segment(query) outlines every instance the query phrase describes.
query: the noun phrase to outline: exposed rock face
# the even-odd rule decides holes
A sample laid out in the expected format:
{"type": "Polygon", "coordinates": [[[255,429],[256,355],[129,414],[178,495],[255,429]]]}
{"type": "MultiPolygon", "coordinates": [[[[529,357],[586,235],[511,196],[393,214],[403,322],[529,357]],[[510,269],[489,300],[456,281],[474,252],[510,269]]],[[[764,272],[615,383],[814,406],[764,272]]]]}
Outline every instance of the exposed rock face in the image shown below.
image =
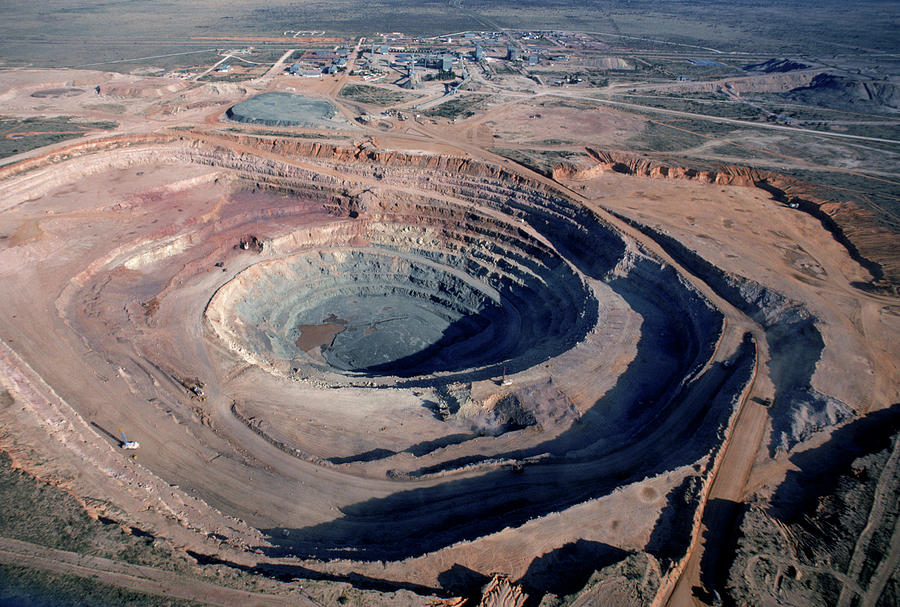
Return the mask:
{"type": "Polygon", "coordinates": [[[776,389],[771,411],[773,429],[770,446],[771,453],[788,450],[819,431],[850,419],[855,414],[848,405],[833,398],[819,393],[811,387],[811,381],[824,344],[816,319],[803,305],[751,279],[726,273],[701,257],[667,234],[626,219],[663,246],[681,264],[699,276],[723,298],[756,321],[765,329],[769,347],[770,360],[767,364],[776,389]]]}
{"type": "MultiPolygon", "coordinates": [[[[335,458],[265,420],[258,407],[235,398],[234,416],[286,454],[342,474],[433,484],[375,499],[336,525],[323,524],[305,531],[302,545],[278,533],[279,553],[368,561],[407,558],[517,525],[609,492],[626,479],[634,480],[705,457],[712,450],[753,365],[749,354],[715,382],[714,393],[695,394],[692,379],[702,374],[722,330],[722,316],[689,282],[586,208],[537,183],[472,159],[385,151],[366,145],[339,147],[319,143],[187,134],[179,137],[113,139],[43,157],[49,163],[106,148],[110,151],[78,159],[87,165],[166,158],[173,162],[214,167],[230,179],[232,201],[126,243],[84,267],[58,304],[75,331],[108,339],[110,326],[118,327],[114,349],[142,343],[163,327],[175,353],[192,351],[201,332],[215,352],[228,351],[227,365],[244,364],[271,372],[274,385],[288,378],[312,389],[351,387],[362,398],[372,388],[428,390],[509,376],[523,378],[505,397],[488,401],[473,430],[448,407],[447,436],[408,449],[382,446],[376,433],[359,453],[335,458]],[[184,295],[199,296],[210,324],[201,329],[172,329],[194,321],[174,311],[184,295]],[[544,461],[568,470],[568,462],[617,462],[573,467],[561,492],[559,474],[546,472],[544,461]],[[569,384],[597,395],[578,412],[566,394],[569,384]],[[611,385],[625,369],[630,378],[593,408],[606,391],[591,387],[594,379],[611,385]],[[444,478],[463,499],[444,501],[444,478]],[[565,381],[548,383],[554,368],[570,375],[565,381]],[[469,479],[453,477],[477,469],[486,473],[469,479]],[[197,282],[218,285],[215,295],[197,282]],[[589,361],[594,367],[583,375],[577,371],[589,361]],[[466,525],[444,525],[459,516],[466,525]],[[477,451],[462,448],[477,440],[477,451]],[[119,322],[123,308],[131,321],[119,322]]],[[[182,370],[178,377],[202,377],[205,395],[228,393],[230,370],[182,370]]],[[[123,364],[130,377],[146,377],[121,351],[104,355],[123,364]]],[[[152,345],[140,358],[159,357],[152,345]]],[[[159,367],[194,365],[159,361],[159,367]]],[[[177,393],[198,401],[179,384],[177,393]]]]}
{"type": "Polygon", "coordinates": [[[500,391],[482,402],[468,400],[453,416],[453,421],[469,424],[473,431],[492,434],[532,427],[549,428],[562,424],[567,424],[578,419],[579,415],[572,403],[563,392],[557,389],[549,381],[545,384],[531,385],[513,390],[500,391]]]}
{"type": "Polygon", "coordinates": [[[511,583],[505,576],[499,575],[495,575],[491,581],[487,584],[483,590],[483,595],[477,607],[524,607],[528,598],[521,588],[511,583]]]}
{"type": "Polygon", "coordinates": [[[565,351],[584,337],[597,314],[597,303],[581,280],[551,250],[493,217],[444,205],[440,209],[421,200],[408,208],[396,199],[371,210],[349,230],[315,234],[315,251],[254,265],[220,290],[209,306],[215,327],[267,360],[305,358],[303,348],[297,348],[298,327],[338,322],[346,326],[320,352],[331,368],[366,375],[416,375],[483,367],[504,361],[513,370],[565,351]],[[352,240],[370,243],[366,248],[353,248],[352,240]]]}
{"type": "Polygon", "coordinates": [[[878,288],[896,292],[900,289],[900,257],[894,245],[894,232],[880,224],[874,213],[851,202],[836,203],[824,200],[816,193],[814,185],[771,171],[735,166],[724,166],[715,171],[699,171],[687,168],[668,166],[651,159],[624,153],[588,149],[587,150],[598,164],[594,167],[575,172],[566,167],[557,168],[557,176],[578,179],[590,178],[595,173],[609,170],[621,173],[664,179],[688,179],[700,182],[760,188],[770,193],[775,200],[789,205],[818,219],[837,241],[843,245],[854,260],[869,271],[873,278],[869,288],[878,288]]]}
{"type": "Polygon", "coordinates": [[[500,574],[495,574],[487,584],[481,590],[480,597],[470,598],[453,598],[434,601],[429,603],[429,607],[524,607],[528,600],[528,595],[524,593],[521,587],[512,583],[507,576],[500,574]]]}

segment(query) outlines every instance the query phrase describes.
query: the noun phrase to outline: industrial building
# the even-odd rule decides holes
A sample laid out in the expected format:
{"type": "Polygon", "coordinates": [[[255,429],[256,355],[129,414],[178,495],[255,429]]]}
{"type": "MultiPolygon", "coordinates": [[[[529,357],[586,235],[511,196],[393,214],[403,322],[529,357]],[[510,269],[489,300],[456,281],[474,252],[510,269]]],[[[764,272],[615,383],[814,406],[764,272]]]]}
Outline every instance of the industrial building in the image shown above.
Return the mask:
{"type": "Polygon", "coordinates": [[[422,87],[419,75],[416,71],[414,62],[408,63],[407,79],[402,82],[400,86],[407,89],[417,89],[422,87]]]}
{"type": "Polygon", "coordinates": [[[321,77],[322,73],[320,69],[311,69],[305,68],[298,63],[292,63],[286,70],[288,74],[304,77],[321,77]]]}

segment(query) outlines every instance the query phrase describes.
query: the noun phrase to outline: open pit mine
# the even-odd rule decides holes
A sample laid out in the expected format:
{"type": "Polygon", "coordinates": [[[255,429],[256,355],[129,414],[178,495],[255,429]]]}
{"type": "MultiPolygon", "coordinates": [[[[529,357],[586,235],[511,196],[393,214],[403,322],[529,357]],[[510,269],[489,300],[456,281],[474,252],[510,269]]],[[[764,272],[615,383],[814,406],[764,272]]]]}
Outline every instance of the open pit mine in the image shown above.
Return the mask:
{"type": "Polygon", "coordinates": [[[799,443],[892,397],[889,323],[877,293],[859,296],[847,283],[872,278],[817,221],[729,174],[675,180],[625,174],[599,162],[593,171],[557,175],[559,183],[468,157],[386,149],[369,142],[342,145],[186,131],[178,133],[108,137],[71,145],[0,169],[0,263],[4,295],[0,304],[0,374],[15,404],[1,410],[5,428],[15,428],[15,458],[79,497],[91,512],[170,541],[204,562],[228,564],[287,579],[321,579],[397,593],[396,604],[465,595],[499,572],[492,584],[517,605],[513,581],[538,602],[544,594],[564,595],[589,585],[582,604],[597,604],[598,597],[640,604],[664,601],[688,566],[714,482],[745,484],[753,461],[777,460],[799,443]],[[737,224],[731,237],[704,238],[697,233],[719,221],[717,212],[737,224]],[[698,198],[689,218],[664,210],[668,197],[698,198]],[[118,448],[119,427],[141,447],[133,454],[118,448]]]}

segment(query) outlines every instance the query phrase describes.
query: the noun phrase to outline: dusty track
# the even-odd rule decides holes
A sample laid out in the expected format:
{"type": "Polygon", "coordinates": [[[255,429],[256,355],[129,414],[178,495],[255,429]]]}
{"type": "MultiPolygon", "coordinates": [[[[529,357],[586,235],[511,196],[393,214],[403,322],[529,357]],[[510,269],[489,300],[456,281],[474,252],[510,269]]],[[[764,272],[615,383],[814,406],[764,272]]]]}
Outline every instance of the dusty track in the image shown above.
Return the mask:
{"type": "Polygon", "coordinates": [[[99,582],[129,589],[138,592],[162,596],[168,598],[196,601],[204,604],[231,607],[238,604],[256,607],[286,605],[315,606],[320,604],[312,600],[296,595],[282,597],[239,590],[204,582],[165,570],[48,548],[34,544],[6,538],[0,538],[0,563],[36,568],[63,574],[93,579],[99,582]]]}

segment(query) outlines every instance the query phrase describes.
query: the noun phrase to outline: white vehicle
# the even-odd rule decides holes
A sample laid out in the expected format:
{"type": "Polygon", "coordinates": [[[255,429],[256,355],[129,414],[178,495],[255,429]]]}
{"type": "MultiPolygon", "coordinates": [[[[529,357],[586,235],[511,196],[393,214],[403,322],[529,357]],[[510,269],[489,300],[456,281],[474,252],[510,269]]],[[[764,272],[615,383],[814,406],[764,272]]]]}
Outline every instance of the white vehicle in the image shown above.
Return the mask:
{"type": "Polygon", "coordinates": [[[140,447],[140,443],[136,441],[128,441],[123,430],[120,427],[121,441],[121,448],[128,450],[135,450],[140,447]]]}

